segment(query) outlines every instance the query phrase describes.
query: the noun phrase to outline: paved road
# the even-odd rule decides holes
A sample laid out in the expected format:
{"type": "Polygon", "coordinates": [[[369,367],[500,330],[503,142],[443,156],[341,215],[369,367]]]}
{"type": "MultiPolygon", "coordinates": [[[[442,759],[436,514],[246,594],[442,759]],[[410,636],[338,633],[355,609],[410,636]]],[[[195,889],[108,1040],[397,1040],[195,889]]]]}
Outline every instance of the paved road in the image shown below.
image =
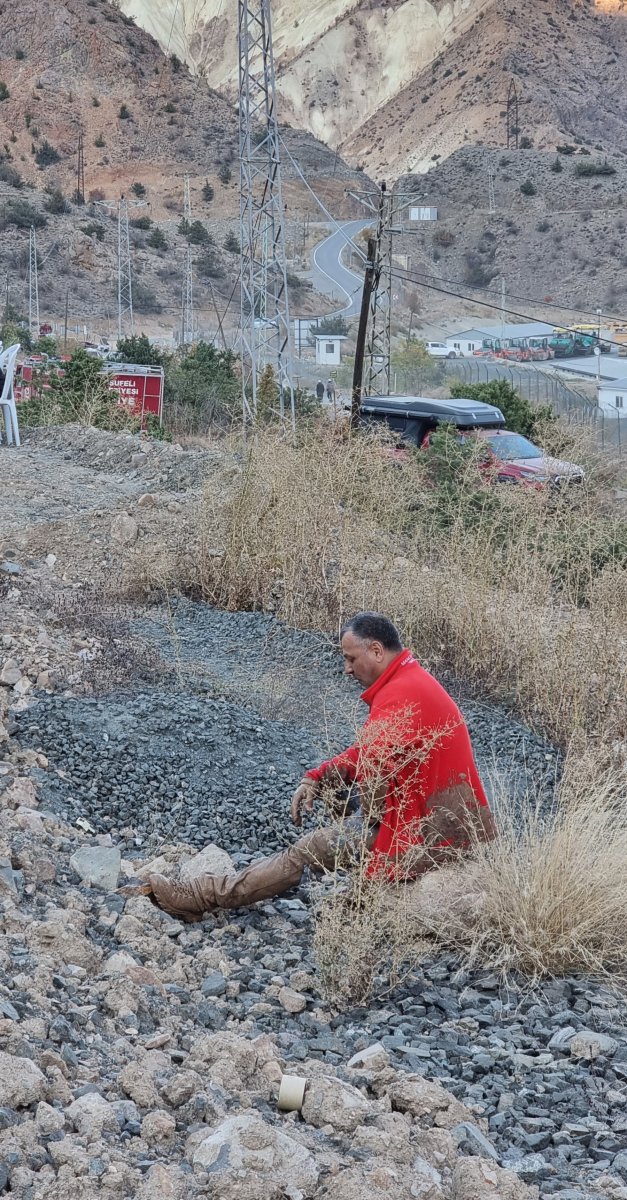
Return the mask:
{"type": "Polygon", "coordinates": [[[351,238],[355,239],[361,230],[370,226],[372,221],[362,220],[347,221],[335,232],[315,247],[312,257],[311,279],[317,292],[342,300],[345,306],[336,311],[347,318],[358,315],[360,307],[363,277],[349,270],[341,261],[342,252],[351,238]]]}

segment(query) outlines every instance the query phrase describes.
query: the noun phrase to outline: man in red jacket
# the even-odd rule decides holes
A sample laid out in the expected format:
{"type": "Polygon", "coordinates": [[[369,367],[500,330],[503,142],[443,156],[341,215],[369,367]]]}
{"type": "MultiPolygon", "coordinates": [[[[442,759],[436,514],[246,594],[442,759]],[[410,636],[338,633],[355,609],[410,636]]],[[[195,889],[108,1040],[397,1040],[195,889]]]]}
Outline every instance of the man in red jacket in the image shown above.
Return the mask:
{"type": "Polygon", "coordinates": [[[281,894],[299,883],[305,867],[333,870],[336,866],[361,866],[369,877],[395,881],[411,879],[458,854],[474,839],[487,840],[494,836],[493,820],[475,763],[468,731],[459,709],[443,687],[404,648],[392,621],[378,613],[361,613],[343,628],[341,639],[346,674],[355,677],[366,689],[361,695],[370,713],[355,744],[338,756],[307,772],[294,794],[291,807],[292,820],[300,826],[303,812],[312,810],[317,800],[324,799],[335,816],[341,808],[341,820],[303,836],[285,851],[255,862],[232,876],[205,875],[189,883],[176,883],[154,873],[139,890],[151,897],[158,906],[187,920],[198,920],[203,912],[248,905],[281,894]]]}

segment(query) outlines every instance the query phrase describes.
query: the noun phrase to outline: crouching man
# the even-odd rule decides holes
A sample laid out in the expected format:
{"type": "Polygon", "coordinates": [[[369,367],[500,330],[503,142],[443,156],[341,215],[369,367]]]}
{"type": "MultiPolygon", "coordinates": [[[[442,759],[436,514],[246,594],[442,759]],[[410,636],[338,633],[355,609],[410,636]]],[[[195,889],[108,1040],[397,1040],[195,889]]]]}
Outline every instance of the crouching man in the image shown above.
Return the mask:
{"type": "Polygon", "coordinates": [[[255,862],[233,876],[205,875],[189,883],[175,882],[155,873],[146,882],[121,889],[124,894],[147,894],[160,909],[192,922],[204,913],[250,905],[281,894],[298,884],[306,867],[321,871],[358,865],[368,876],[396,882],[411,879],[461,853],[474,841],[494,838],[493,820],[473,756],[469,733],[459,709],[445,690],[403,646],[394,624],[384,615],[366,612],[354,617],[343,629],[340,643],[347,675],[354,676],[365,689],[361,696],[370,713],[355,744],[335,758],[307,772],[292,798],[291,815],[296,826],[322,797],[335,817],[342,808],[342,819],[302,836],[286,850],[255,862]]]}

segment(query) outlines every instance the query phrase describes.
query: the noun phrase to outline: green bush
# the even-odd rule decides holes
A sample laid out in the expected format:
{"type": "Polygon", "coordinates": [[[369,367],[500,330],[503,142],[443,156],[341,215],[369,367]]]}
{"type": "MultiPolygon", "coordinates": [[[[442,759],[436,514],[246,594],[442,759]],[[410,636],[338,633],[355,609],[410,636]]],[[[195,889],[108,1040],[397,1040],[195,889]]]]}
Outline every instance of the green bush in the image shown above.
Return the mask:
{"type": "Polygon", "coordinates": [[[118,362],[129,363],[140,365],[166,366],[171,362],[171,356],[152,344],[146,334],[141,334],[119,340],[117,344],[116,358],[118,362]]]}
{"type": "Polygon", "coordinates": [[[236,370],[236,359],[232,351],[220,351],[201,341],[194,349],[182,358],[172,362],[167,372],[167,387],[169,402],[170,418],[176,427],[186,428],[191,431],[205,429],[213,423],[229,424],[241,412],[241,382],[236,370]]]}
{"type": "Polygon", "coordinates": [[[10,93],[7,85],[4,81],[0,81],[0,101],[4,101],[10,97],[10,93]]]}
{"type": "Polygon", "coordinates": [[[17,49],[15,53],[15,59],[18,61],[23,61],[26,57],[25,52],[21,49],[17,49]]]}
{"type": "Polygon", "coordinates": [[[555,157],[557,158],[552,163],[550,168],[552,172],[557,173],[562,173],[563,169],[561,161],[559,157],[555,157]]]}
{"type": "Polygon", "coordinates": [[[573,155],[576,151],[576,146],[569,144],[564,144],[562,145],[557,145],[556,148],[557,153],[567,156],[573,155]]]}
{"type": "Polygon", "coordinates": [[[199,275],[211,278],[223,278],[225,275],[225,270],[217,251],[214,246],[209,245],[205,247],[196,260],[196,268],[199,275]]]}
{"type": "Polygon", "coordinates": [[[131,190],[136,197],[140,199],[144,198],[147,194],[147,190],[145,186],[140,182],[134,182],[132,185],[131,190]]]}
{"type": "Polygon", "coordinates": [[[106,142],[104,136],[100,133],[94,141],[94,146],[98,148],[103,148],[106,146],[106,142]]]}
{"type": "Polygon", "coordinates": [[[3,160],[0,160],[0,182],[4,183],[16,189],[20,189],[23,185],[23,180],[18,170],[3,160]]]}
{"type": "MultiPolygon", "coordinates": [[[[61,157],[57,150],[45,139],[35,153],[35,160],[38,166],[42,169],[59,162],[61,157]]],[[[35,130],[32,130],[33,136],[35,136],[35,130]]]]}
{"type": "Polygon", "coordinates": [[[54,188],[49,191],[48,196],[44,204],[44,208],[50,213],[56,215],[61,215],[69,212],[71,207],[60,188],[54,188]]]}
{"type": "Polygon", "coordinates": [[[228,253],[239,254],[240,252],[240,244],[236,234],[231,230],[227,235],[224,242],[224,248],[228,253]]]}
{"type": "Polygon", "coordinates": [[[214,189],[212,185],[207,181],[206,181],[203,187],[202,192],[203,200],[209,204],[214,198],[214,189]]]}
{"type": "Polygon", "coordinates": [[[232,173],[231,169],[228,164],[222,164],[218,172],[218,177],[221,183],[225,186],[231,182],[232,178],[232,173]]]}
{"type": "Polygon", "coordinates": [[[533,405],[518,392],[506,380],[501,379],[482,384],[468,384],[462,380],[453,380],[450,387],[451,396],[459,398],[463,397],[482,402],[499,408],[505,417],[507,428],[531,439],[539,437],[542,429],[549,422],[555,421],[554,415],[549,406],[533,405]]]}
{"type": "Polygon", "coordinates": [[[150,288],[139,280],[133,281],[133,304],[134,308],[138,313],[147,314],[157,314],[163,312],[163,306],[156,293],[150,288]]]}
{"type": "Polygon", "coordinates": [[[528,196],[533,196],[537,194],[537,190],[535,186],[531,180],[527,178],[520,186],[520,191],[523,195],[528,196]]]}
{"type": "Polygon", "coordinates": [[[105,233],[104,226],[97,222],[92,222],[79,226],[80,230],[87,236],[95,236],[98,241],[103,242],[105,233]]]}
{"type": "Polygon", "coordinates": [[[616,174],[616,170],[606,159],[602,163],[594,160],[586,161],[578,161],[575,165],[575,171],[576,175],[581,177],[598,176],[611,176],[616,174]]]}
{"type": "Polygon", "coordinates": [[[131,112],[126,104],[121,104],[118,115],[120,120],[127,120],[131,119],[131,112]]]}
{"type": "Polygon", "coordinates": [[[147,231],[151,229],[152,225],[152,221],[150,217],[146,215],[131,219],[130,223],[134,229],[142,231],[147,231]]]}
{"type": "Polygon", "coordinates": [[[153,249],[164,251],[168,249],[168,243],[166,238],[161,229],[157,227],[154,227],[146,243],[146,245],[153,249]]]}
{"type": "Polygon", "coordinates": [[[533,144],[531,139],[527,136],[521,136],[519,143],[519,149],[528,149],[532,148],[533,144]]]}
{"type": "Polygon", "coordinates": [[[32,225],[36,228],[43,228],[47,223],[47,218],[36,208],[23,199],[9,201],[4,207],[0,218],[5,226],[11,224],[20,229],[29,229],[32,225]]]}

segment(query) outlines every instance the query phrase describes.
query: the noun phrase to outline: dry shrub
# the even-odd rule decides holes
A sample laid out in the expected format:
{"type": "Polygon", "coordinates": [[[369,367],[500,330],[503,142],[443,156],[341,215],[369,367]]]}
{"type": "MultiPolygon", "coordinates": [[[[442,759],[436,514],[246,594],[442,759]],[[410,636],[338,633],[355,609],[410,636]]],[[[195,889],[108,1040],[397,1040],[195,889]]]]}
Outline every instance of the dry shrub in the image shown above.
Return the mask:
{"type": "MultiPolygon", "coordinates": [[[[467,965],[491,967],[510,977],[520,972],[533,981],[574,971],[612,979],[615,984],[627,984],[627,891],[623,885],[627,845],[626,773],[624,769],[607,774],[603,768],[576,778],[576,769],[569,770],[549,812],[526,802],[515,810],[507,802],[499,804],[499,837],[493,842],[475,846],[467,872],[467,893],[470,902],[457,905],[446,902],[446,870],[442,874],[445,903],[425,909],[417,884],[413,901],[405,900],[405,910],[411,910],[410,925],[435,937],[440,944],[457,949],[467,965]]],[[[459,888],[459,870],[450,873],[454,885],[459,888]]]]}
{"type": "Polygon", "coordinates": [[[273,612],[289,624],[336,634],[343,619],[362,608],[379,608],[397,621],[417,653],[431,666],[446,666],[519,709],[525,718],[565,746],[576,731],[611,742],[627,727],[627,609],[625,605],[625,525],[607,511],[607,492],[595,483],[563,493],[486,485],[473,460],[450,464],[449,479],[429,479],[420,454],[399,466],[378,437],[364,436],[349,440],[323,423],[305,434],[297,446],[273,432],[260,433],[246,450],[241,471],[227,480],[225,492],[211,480],[197,523],[199,532],[178,555],[168,577],[194,594],[227,609],[260,609],[273,612]]]}

